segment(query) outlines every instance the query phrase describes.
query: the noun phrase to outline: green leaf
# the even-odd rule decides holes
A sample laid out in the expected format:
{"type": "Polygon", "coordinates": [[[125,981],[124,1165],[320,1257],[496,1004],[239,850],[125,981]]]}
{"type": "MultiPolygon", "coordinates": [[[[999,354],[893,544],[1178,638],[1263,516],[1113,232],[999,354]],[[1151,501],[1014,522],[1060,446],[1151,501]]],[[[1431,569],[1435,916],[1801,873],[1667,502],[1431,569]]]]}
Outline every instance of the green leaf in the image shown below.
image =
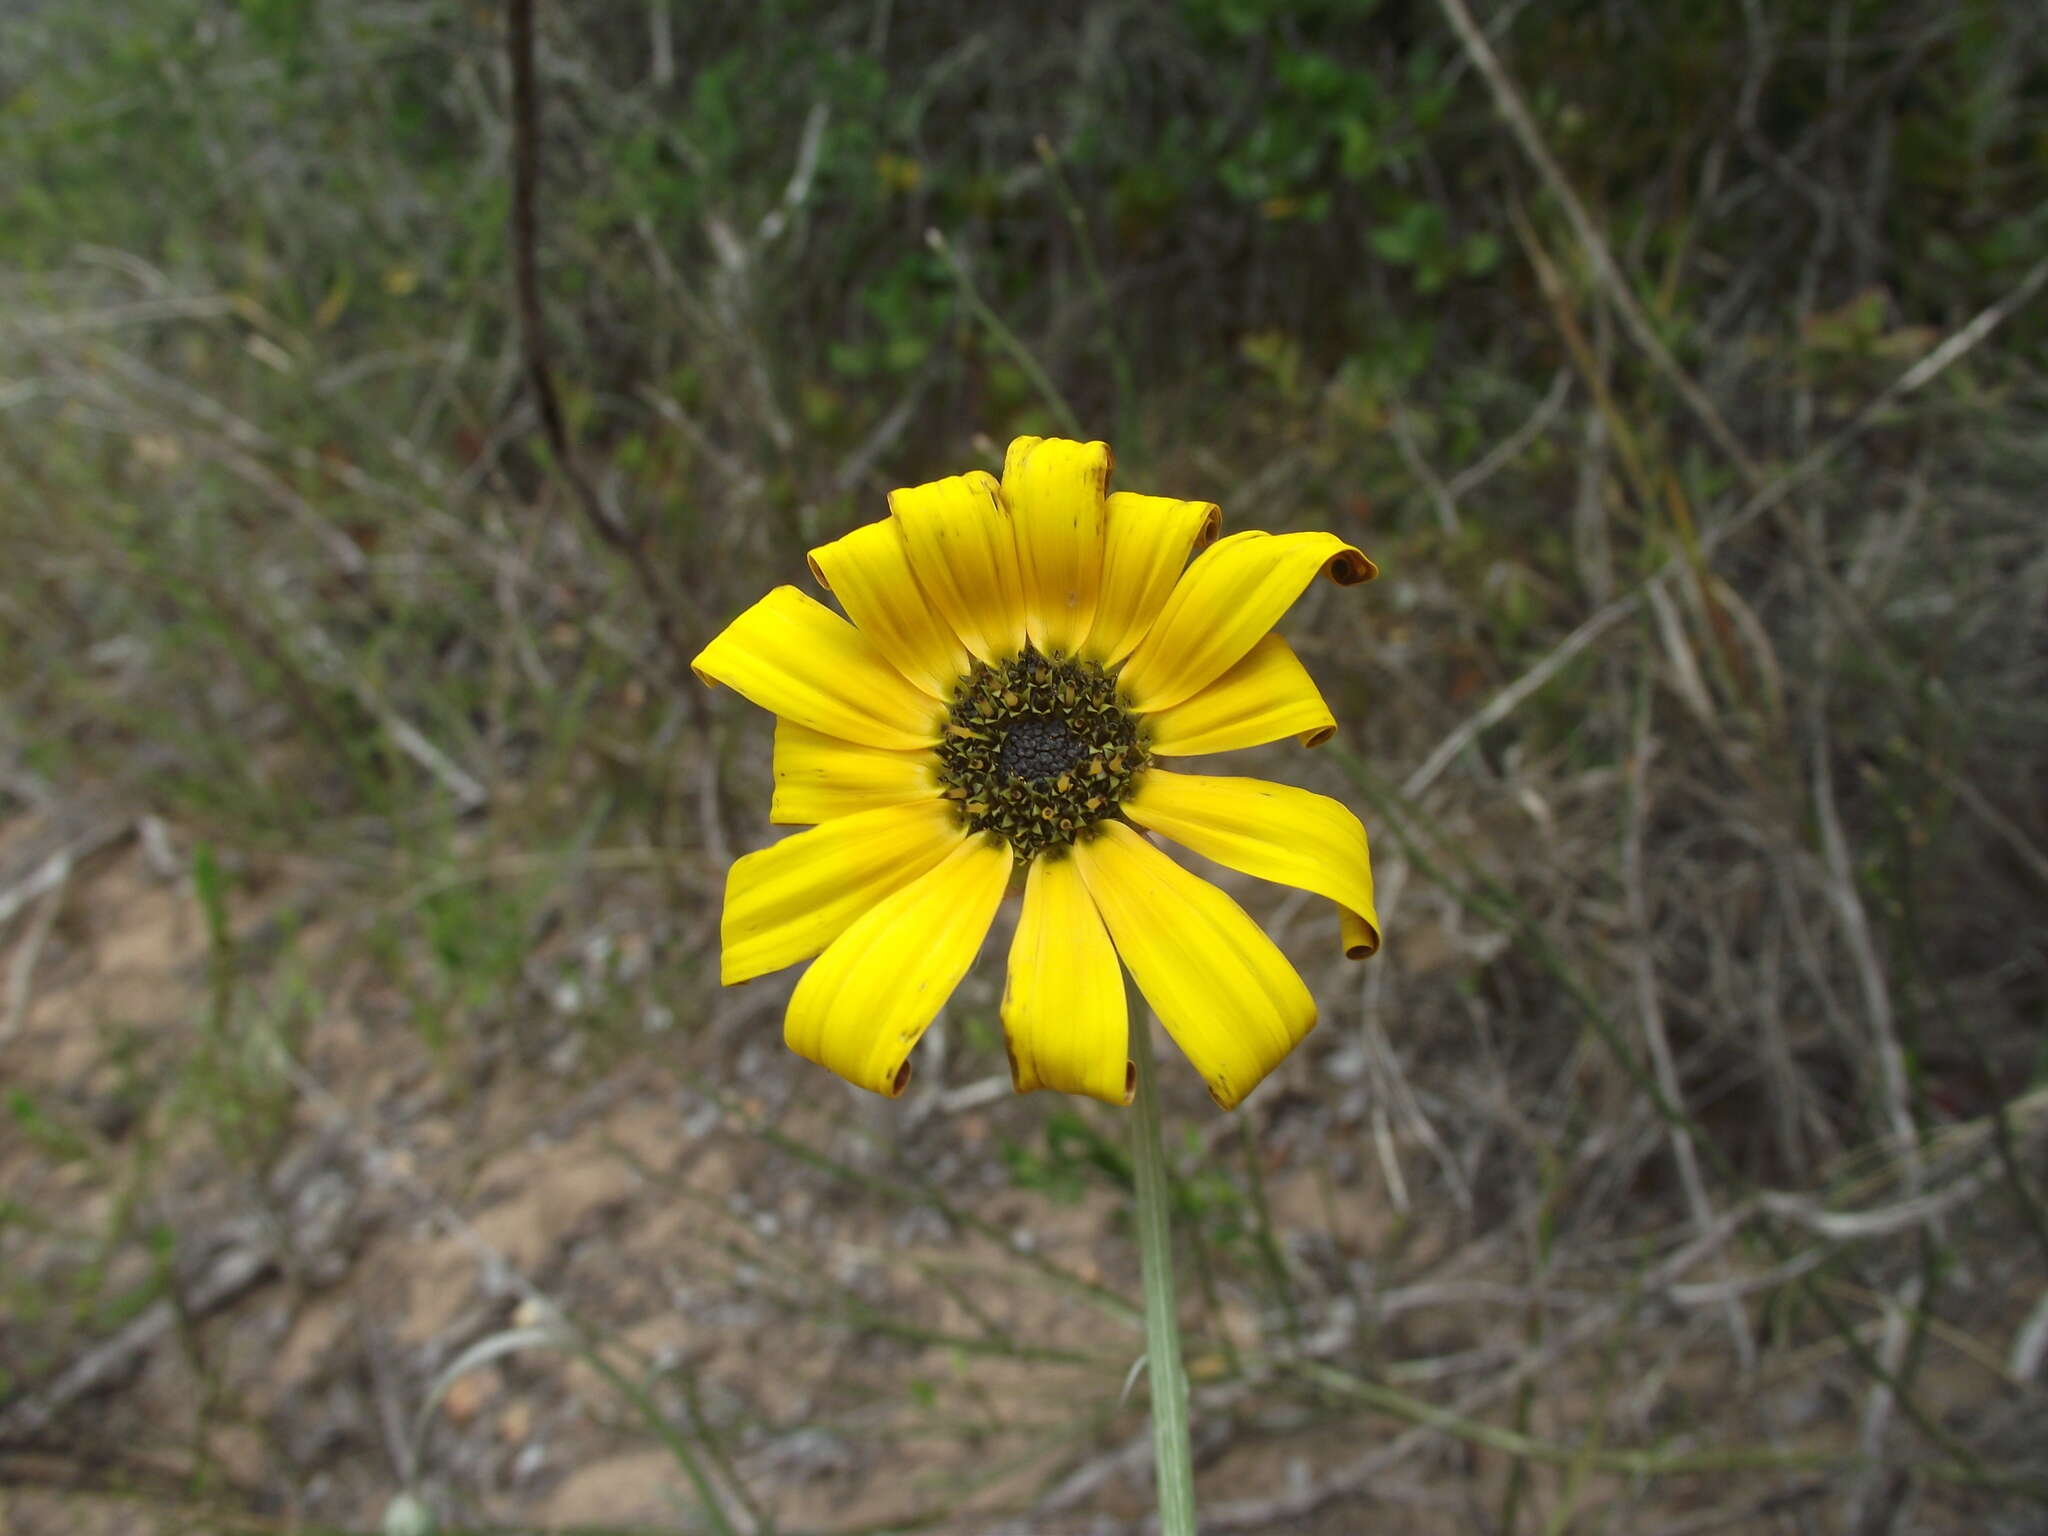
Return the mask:
{"type": "Polygon", "coordinates": [[[1393,221],[1377,225],[1368,237],[1372,248],[1383,260],[1395,265],[1415,265],[1444,242],[1447,221],[1443,211],[1433,203],[1414,202],[1407,205],[1393,221]]]}
{"type": "Polygon", "coordinates": [[[1491,233],[1483,232],[1467,238],[1462,249],[1461,262],[1465,275],[1473,277],[1482,277],[1493,271],[1500,261],[1502,250],[1500,240],[1491,233]]]}

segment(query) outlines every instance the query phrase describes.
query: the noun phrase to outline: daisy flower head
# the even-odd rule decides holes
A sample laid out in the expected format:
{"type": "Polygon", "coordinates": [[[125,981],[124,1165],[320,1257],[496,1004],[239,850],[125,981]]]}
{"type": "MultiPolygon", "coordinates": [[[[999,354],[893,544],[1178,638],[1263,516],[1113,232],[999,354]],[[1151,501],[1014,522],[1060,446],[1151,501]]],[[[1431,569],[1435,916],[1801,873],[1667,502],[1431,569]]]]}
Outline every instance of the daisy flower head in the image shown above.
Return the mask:
{"type": "Polygon", "coordinates": [[[791,585],[776,588],[733,621],[691,663],[702,681],[726,685],[776,715],[771,821],[810,827],[732,864],[721,927],[721,981],[731,985],[809,959],[785,1015],[788,1046],[857,1085],[894,1097],[907,1085],[911,1049],[972,965],[1007,891],[1022,884],[1001,1012],[1014,1083],[1128,1103],[1131,1087],[1124,966],[1221,1107],[1232,1108],[1314,1027],[1316,1004],[1292,964],[1234,900],[1165,854],[1146,834],[1155,832],[1229,868],[1306,890],[1333,902],[1344,954],[1363,959],[1379,944],[1367,839],[1360,821],[1338,801],[1279,783],[1174,771],[1163,760],[1294,739],[1312,747],[1333,735],[1336,721],[1298,657],[1271,627],[1319,574],[1350,586],[1377,574],[1363,552],[1332,534],[1244,532],[1220,539],[1216,504],[1109,490],[1108,444],[1022,436],[1010,445],[1001,480],[979,470],[891,493],[890,515],[810,552],[810,571],[845,617],[791,585]]]}

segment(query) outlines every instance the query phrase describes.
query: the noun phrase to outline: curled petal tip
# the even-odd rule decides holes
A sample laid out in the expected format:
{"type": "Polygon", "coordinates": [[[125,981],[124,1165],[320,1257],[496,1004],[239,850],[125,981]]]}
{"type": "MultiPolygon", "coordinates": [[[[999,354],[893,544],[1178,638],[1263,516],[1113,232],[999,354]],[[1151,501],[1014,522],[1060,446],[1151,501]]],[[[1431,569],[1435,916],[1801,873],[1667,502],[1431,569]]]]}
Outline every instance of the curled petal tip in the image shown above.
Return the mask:
{"type": "Polygon", "coordinates": [[[1360,550],[1347,546],[1332,556],[1326,568],[1331,579],[1340,585],[1356,585],[1372,579],[1378,575],[1378,566],[1360,550]]]}

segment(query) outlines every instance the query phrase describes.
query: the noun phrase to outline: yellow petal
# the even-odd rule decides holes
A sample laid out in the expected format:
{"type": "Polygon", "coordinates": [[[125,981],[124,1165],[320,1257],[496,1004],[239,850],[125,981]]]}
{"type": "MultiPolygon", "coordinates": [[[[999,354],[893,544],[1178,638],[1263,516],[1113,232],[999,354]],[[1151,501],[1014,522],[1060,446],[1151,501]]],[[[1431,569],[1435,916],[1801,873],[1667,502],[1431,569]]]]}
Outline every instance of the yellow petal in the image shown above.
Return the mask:
{"type": "Polygon", "coordinates": [[[977,471],[890,493],[889,502],[919,585],[968,650],[985,662],[999,662],[1021,651],[1027,637],[1022,582],[1012,518],[995,478],[977,471]]]}
{"type": "Polygon", "coordinates": [[[1106,821],[1095,839],[1075,844],[1073,857],[1124,962],[1177,1045],[1207,1082],[1212,1097],[1225,1109],[1232,1108],[1276,1066],[1316,1023],[1315,1001],[1287,959],[1235,902],[1214,886],[1187,871],[1129,827],[1106,821]]]}
{"type": "Polygon", "coordinates": [[[1207,546],[1215,538],[1221,522],[1220,509],[1215,504],[1118,491],[1105,499],[1105,555],[1094,623],[1083,650],[1104,665],[1114,665],[1136,646],[1166,603],[1191,553],[1207,546]]]}
{"type": "Polygon", "coordinates": [[[1275,535],[1255,531],[1236,534],[1209,547],[1187,568],[1152,627],[1133,652],[1120,677],[1120,686],[1142,711],[1164,710],[1194,694],[1240,660],[1280,617],[1320,571],[1347,585],[1370,579],[1378,570],[1363,553],[1334,535],[1322,532],[1275,535]]]}
{"type": "Polygon", "coordinates": [[[1012,854],[1007,842],[974,836],[959,843],[943,862],[865,912],[802,976],[786,1014],[785,1037],[790,1049],[860,1086],[893,1098],[907,1084],[910,1051],[972,964],[1001,901],[1011,871],[1012,854]]]}
{"type": "Polygon", "coordinates": [[[1284,638],[1269,631],[1245,656],[1212,682],[1182,702],[1146,717],[1151,750],[1166,756],[1189,756],[1240,749],[1294,736],[1305,746],[1318,746],[1335,734],[1336,722],[1311,677],[1284,638]]]}
{"type": "Polygon", "coordinates": [[[839,738],[886,749],[912,749],[936,743],[945,712],[932,698],[910,685],[854,626],[793,586],[780,586],[737,617],[691,661],[693,671],[706,683],[722,683],[773,713],[839,738]]]}
{"type": "Polygon", "coordinates": [[[819,823],[861,811],[936,798],[940,793],[936,759],[930,751],[886,751],[840,740],[780,718],[775,728],[773,765],[774,787],[769,819],[776,824],[819,823]]]}
{"type": "Polygon", "coordinates": [[[900,528],[892,518],[854,529],[844,537],[809,552],[810,567],[819,584],[832,592],[853,622],[906,679],[942,701],[950,701],[955,685],[968,668],[967,653],[913,576],[900,528]]]}
{"type": "Polygon", "coordinates": [[[1029,636],[1042,654],[1073,654],[1090,631],[1096,609],[1104,547],[1104,498],[1113,456],[1107,443],[1021,437],[1009,444],[1002,480],[1003,493],[1014,521],[1029,636]]]}
{"type": "Polygon", "coordinates": [[[936,799],[865,811],[837,818],[735,860],[728,873],[721,929],[721,982],[729,986],[817,955],[872,906],[930,870],[963,842],[965,834],[950,806],[936,799]]]}
{"type": "Polygon", "coordinates": [[[1117,1104],[1129,1103],[1132,1084],[1125,989],[1116,953],[1073,858],[1040,855],[1029,866],[1019,923],[1010,951],[1002,1015],[1017,1092],[1043,1088],[1089,1096],[1117,1104]]]}
{"type": "Polygon", "coordinates": [[[1123,810],[1138,824],[1176,840],[1206,858],[1255,877],[1308,890],[1332,900],[1338,906],[1342,941],[1347,958],[1363,959],[1379,946],[1367,833],[1357,817],[1337,800],[1295,787],[1252,778],[1201,776],[1151,769],[1123,803],[1123,810]]]}

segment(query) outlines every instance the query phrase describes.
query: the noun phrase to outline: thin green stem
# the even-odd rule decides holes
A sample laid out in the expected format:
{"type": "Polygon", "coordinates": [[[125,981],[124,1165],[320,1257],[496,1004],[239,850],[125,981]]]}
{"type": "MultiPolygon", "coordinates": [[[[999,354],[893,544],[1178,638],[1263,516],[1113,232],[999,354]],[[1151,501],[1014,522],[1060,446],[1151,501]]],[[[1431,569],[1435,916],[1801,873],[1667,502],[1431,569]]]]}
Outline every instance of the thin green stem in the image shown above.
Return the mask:
{"type": "Polygon", "coordinates": [[[1033,145],[1047,172],[1049,182],[1074,233],[1085,271],[1100,315],[1115,387],[1117,440],[1135,461],[1144,459],[1141,428],[1135,409],[1136,394],[1130,361],[1119,337],[1118,313],[1097,256],[1086,211],[1067,184],[1057,153],[1046,135],[1039,134],[1033,145]]]}
{"type": "Polygon", "coordinates": [[[1136,1225],[1140,1251],[1161,1536],[1195,1536],[1188,1388],[1183,1366],[1174,1287],[1168,1186],[1149,1015],[1141,1006],[1131,1008],[1130,1050],[1135,1070],[1135,1098],[1132,1110],[1132,1159],[1135,1177],[1136,1225]]]}
{"type": "Polygon", "coordinates": [[[943,233],[935,228],[927,231],[927,242],[946,264],[958,287],[961,298],[1031,382],[1064,429],[1076,438],[1087,438],[1073,409],[1029,349],[979,292],[966,266],[943,233]]]}
{"type": "Polygon", "coordinates": [[[606,1355],[599,1341],[578,1325],[562,1318],[571,1348],[635,1408],[691,1482],[710,1525],[719,1536],[738,1536],[721,1499],[690,1443],[641,1382],[619,1369],[606,1355]]]}
{"type": "Polygon", "coordinates": [[[1239,1147],[1245,1163],[1247,1189],[1256,1224],[1256,1243],[1283,1311],[1289,1342],[1298,1346],[1301,1339],[1301,1321],[1291,1293],[1290,1275],[1276,1232],[1265,1190],[1257,1138],[1249,1117],[1238,1117],[1239,1147]]]}

